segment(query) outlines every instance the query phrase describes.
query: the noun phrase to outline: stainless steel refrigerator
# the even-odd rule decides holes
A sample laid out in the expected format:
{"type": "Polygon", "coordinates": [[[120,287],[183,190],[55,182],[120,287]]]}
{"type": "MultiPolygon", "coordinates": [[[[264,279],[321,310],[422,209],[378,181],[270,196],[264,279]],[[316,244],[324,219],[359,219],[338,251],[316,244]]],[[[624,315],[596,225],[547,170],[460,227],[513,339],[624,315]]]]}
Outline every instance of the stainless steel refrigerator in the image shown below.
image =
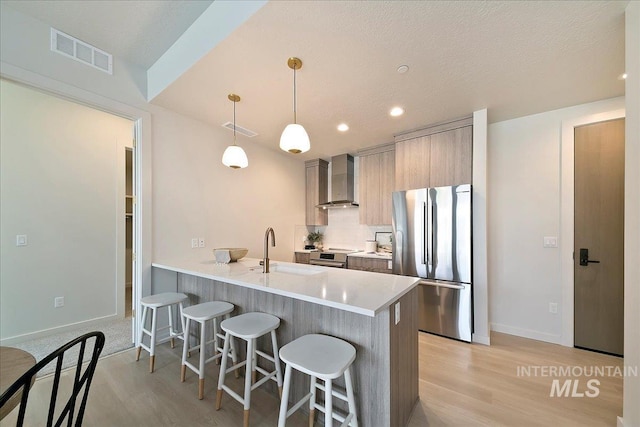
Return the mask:
{"type": "Polygon", "coordinates": [[[471,185],[457,185],[459,186],[440,187],[403,191],[393,193],[392,221],[393,233],[393,273],[401,275],[422,277],[419,287],[419,329],[425,331],[469,342],[472,334],[472,218],[471,185]]]}

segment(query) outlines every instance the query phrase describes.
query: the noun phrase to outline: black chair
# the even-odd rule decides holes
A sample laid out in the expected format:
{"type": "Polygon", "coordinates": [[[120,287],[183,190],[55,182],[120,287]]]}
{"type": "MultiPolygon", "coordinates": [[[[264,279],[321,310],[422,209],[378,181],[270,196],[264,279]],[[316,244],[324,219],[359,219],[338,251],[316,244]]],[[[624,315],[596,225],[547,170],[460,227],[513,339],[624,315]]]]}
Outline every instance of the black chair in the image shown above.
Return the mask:
{"type": "Polygon", "coordinates": [[[69,426],[81,426],[87,401],[90,386],[99,357],[104,347],[105,337],[103,333],[97,331],[85,334],[65,344],[50,354],[26,372],[0,396],[0,407],[4,406],[12,396],[18,393],[22,393],[16,426],[23,426],[28,399],[35,375],[57,358],[50,400],[46,426],[60,426],[64,422],[69,426]],[[78,351],[72,387],[69,398],[56,417],[56,401],[58,397],[61,375],[65,353],[78,351]],[[84,389],[80,406],[76,409],[76,400],[84,389]],[[91,342],[92,340],[94,349],[90,350],[91,342]],[[88,360],[84,360],[86,352],[88,360]],[[89,351],[85,351],[89,345],[89,351]],[[88,356],[90,352],[90,360],[88,356]]]}

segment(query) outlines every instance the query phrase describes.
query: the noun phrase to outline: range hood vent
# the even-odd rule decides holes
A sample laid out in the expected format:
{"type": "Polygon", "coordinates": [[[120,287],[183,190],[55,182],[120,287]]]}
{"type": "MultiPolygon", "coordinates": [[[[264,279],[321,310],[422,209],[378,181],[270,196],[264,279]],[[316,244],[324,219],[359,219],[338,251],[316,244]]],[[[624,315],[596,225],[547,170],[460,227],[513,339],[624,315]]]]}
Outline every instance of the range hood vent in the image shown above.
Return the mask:
{"type": "Polygon", "coordinates": [[[359,205],[354,202],[354,158],[349,153],[331,157],[331,201],[317,205],[318,208],[326,209],[331,208],[339,208],[358,207],[359,205]]]}

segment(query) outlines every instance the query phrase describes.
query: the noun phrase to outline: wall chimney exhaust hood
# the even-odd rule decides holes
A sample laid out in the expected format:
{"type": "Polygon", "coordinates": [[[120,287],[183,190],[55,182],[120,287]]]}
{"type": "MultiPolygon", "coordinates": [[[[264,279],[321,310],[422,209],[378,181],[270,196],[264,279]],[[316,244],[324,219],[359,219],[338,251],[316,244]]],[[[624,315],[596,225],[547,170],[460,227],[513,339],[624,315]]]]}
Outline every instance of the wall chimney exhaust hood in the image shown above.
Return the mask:
{"type": "Polygon", "coordinates": [[[358,207],[359,205],[354,202],[354,158],[349,153],[331,157],[331,201],[317,205],[318,208],[326,209],[331,208],[339,208],[358,207]]]}

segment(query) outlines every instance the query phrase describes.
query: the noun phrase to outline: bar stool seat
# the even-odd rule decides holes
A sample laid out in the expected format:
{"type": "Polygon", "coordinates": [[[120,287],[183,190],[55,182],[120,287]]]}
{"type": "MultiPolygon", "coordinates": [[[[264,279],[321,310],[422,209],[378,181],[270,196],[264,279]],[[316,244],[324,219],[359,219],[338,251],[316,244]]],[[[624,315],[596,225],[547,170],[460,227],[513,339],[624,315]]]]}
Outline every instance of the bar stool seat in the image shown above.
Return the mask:
{"type": "Polygon", "coordinates": [[[284,383],[284,388],[281,400],[278,427],[284,427],[287,418],[301,407],[308,399],[310,411],[309,425],[313,425],[316,408],[325,413],[325,426],[332,426],[334,418],[341,422],[344,427],[348,425],[358,427],[357,416],[350,367],[356,358],[356,350],[350,343],[331,336],[316,334],[311,334],[300,337],[282,347],[279,354],[281,359],[286,365],[284,383]],[[292,368],[311,376],[310,392],[288,410],[288,396],[291,384],[292,368]],[[345,417],[333,412],[333,406],[332,397],[336,397],[348,402],[349,413],[345,417]],[[343,375],[345,376],[346,395],[333,389],[333,380],[343,375]],[[316,404],[316,389],[324,390],[325,402],[325,407],[316,404]],[[324,387],[316,383],[318,378],[324,381],[324,387]]]}
{"type": "Polygon", "coordinates": [[[225,332],[225,338],[217,391],[216,410],[221,409],[222,396],[225,391],[244,406],[244,426],[248,427],[249,423],[250,403],[251,391],[263,384],[270,379],[277,382],[280,393],[282,393],[282,375],[278,353],[278,348],[275,330],[280,326],[280,318],[269,314],[256,312],[247,313],[222,321],[220,326],[225,332]],[[247,341],[247,347],[246,360],[227,369],[228,353],[235,337],[240,338],[247,341]],[[226,374],[241,368],[245,366],[244,398],[240,396],[224,384],[226,374]],[[256,349],[256,339],[270,333],[272,342],[273,356],[256,349]],[[274,371],[269,372],[257,365],[257,356],[260,356],[274,363],[274,371]],[[256,382],[256,372],[260,372],[264,377],[256,382]]]}
{"type": "MultiPolygon", "coordinates": [[[[219,301],[212,301],[191,306],[183,309],[182,313],[184,328],[184,343],[182,356],[181,377],[181,382],[185,381],[187,366],[199,376],[199,391],[198,398],[202,401],[204,394],[204,383],[205,377],[204,370],[206,363],[216,360],[221,357],[223,348],[218,345],[218,338],[225,338],[218,332],[218,318],[229,315],[234,309],[234,305],[227,302],[219,301]],[[197,322],[200,326],[200,335],[198,345],[191,347],[189,341],[190,326],[191,322],[197,322]],[[187,356],[191,351],[199,348],[199,363],[197,367],[187,360],[187,356]],[[212,321],[213,325],[213,339],[207,342],[207,329],[206,325],[207,321],[212,321]],[[211,343],[214,343],[213,356],[207,359],[206,356],[206,346],[211,343]]],[[[229,355],[231,355],[234,365],[236,361],[236,354],[233,347],[229,355]]]]}
{"type": "MultiPolygon", "coordinates": [[[[171,348],[175,347],[174,338],[183,339],[182,332],[178,331],[174,328],[172,306],[178,305],[180,314],[182,313],[183,307],[183,302],[189,298],[184,293],[172,292],[166,292],[145,297],[140,300],[143,307],[143,312],[141,320],[139,338],[139,344],[136,355],[136,361],[138,361],[143,348],[149,352],[150,356],[150,372],[154,373],[155,357],[155,346],[167,341],[171,341],[171,348]],[[157,321],[157,314],[159,309],[165,307],[168,309],[168,326],[158,328],[157,321]],[[157,339],[158,331],[169,329],[169,336],[159,341],[157,339]],[[152,310],[151,330],[145,329],[148,310],[152,310]],[[150,336],[150,344],[147,346],[143,341],[144,335],[150,336]]],[[[183,316],[180,316],[181,321],[183,316]]]]}

